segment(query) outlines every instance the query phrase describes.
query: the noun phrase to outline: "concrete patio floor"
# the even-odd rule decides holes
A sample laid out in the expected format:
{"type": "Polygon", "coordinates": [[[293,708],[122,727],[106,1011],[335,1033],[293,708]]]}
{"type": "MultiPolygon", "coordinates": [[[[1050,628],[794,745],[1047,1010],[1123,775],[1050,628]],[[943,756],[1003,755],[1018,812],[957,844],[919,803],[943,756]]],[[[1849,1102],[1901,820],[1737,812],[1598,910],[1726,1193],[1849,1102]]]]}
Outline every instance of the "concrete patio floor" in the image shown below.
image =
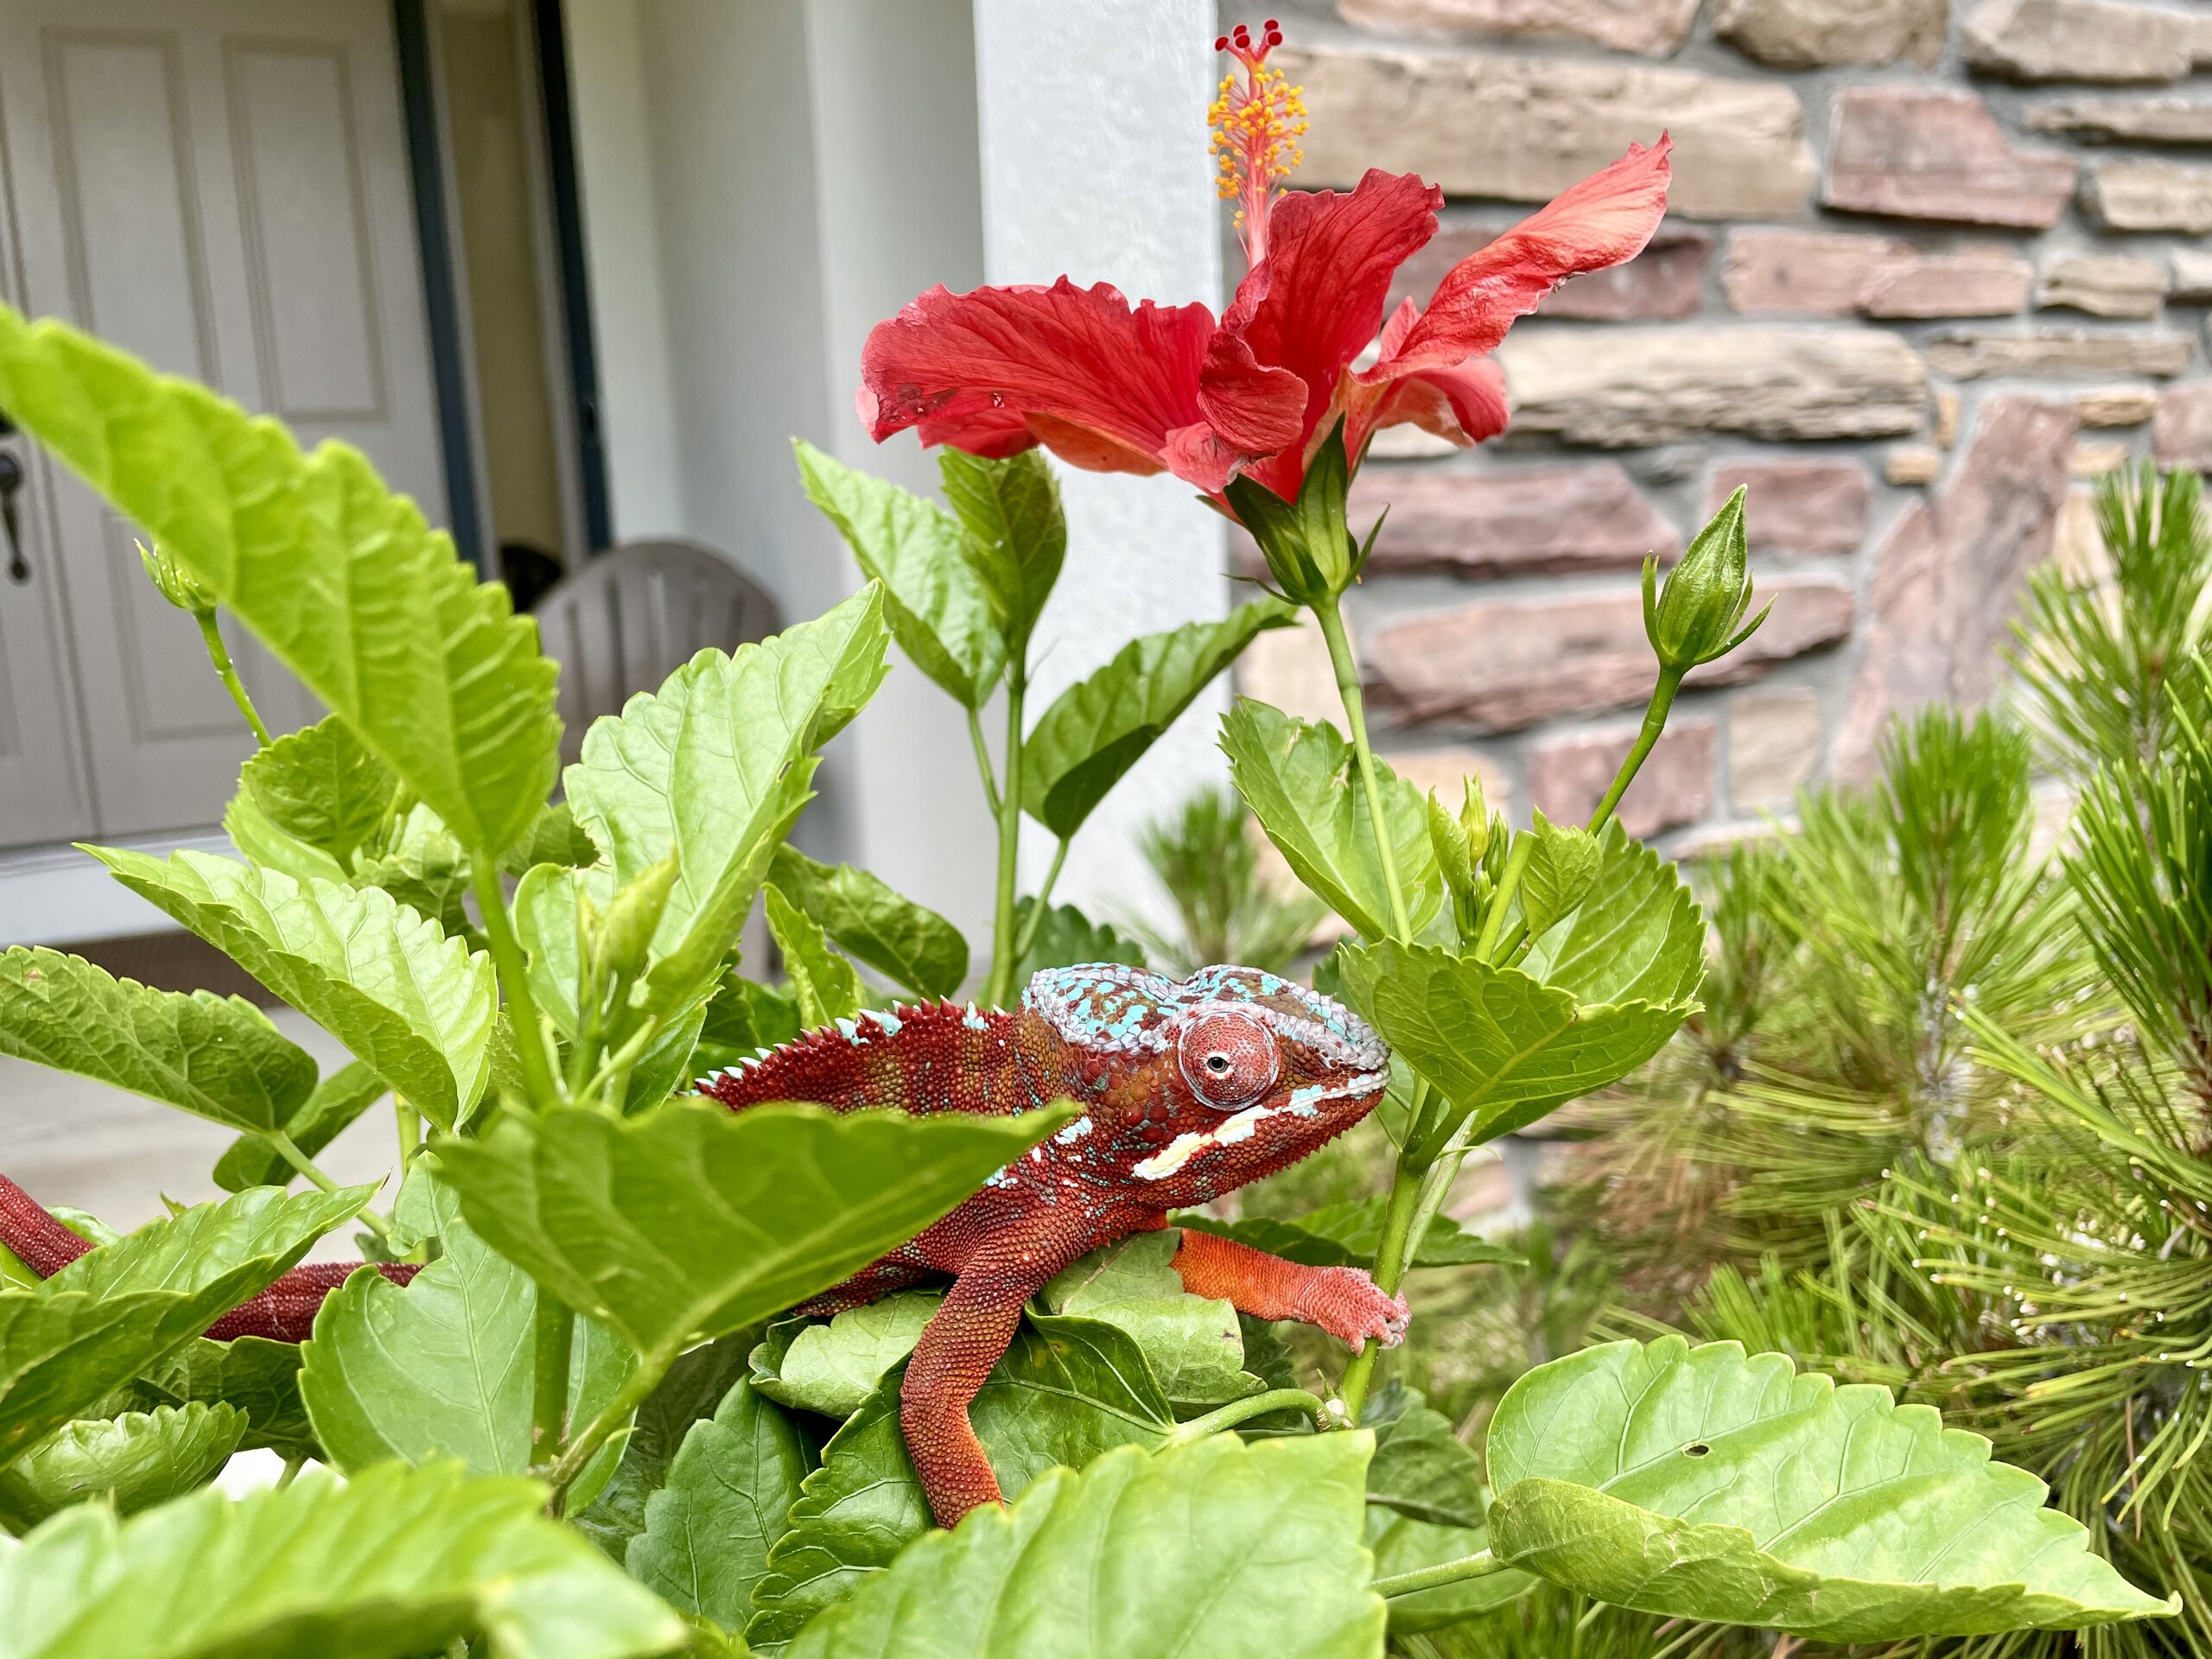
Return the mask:
{"type": "MultiPolygon", "coordinates": [[[[163,1214],[163,1196],[189,1205],[226,1196],[211,1179],[212,1167],[235,1137],[234,1132],[151,1101],[16,1059],[0,1057],[0,1170],[41,1202],[78,1207],[125,1231],[163,1214]]],[[[378,1103],[315,1160],[334,1179],[349,1184],[384,1178],[397,1166],[395,1131],[388,1103],[378,1103]]],[[[315,1057],[327,1074],[350,1058],[336,1042],[295,1010],[279,1007],[268,1010],[278,1029],[315,1057]]],[[[310,1259],[347,1259],[359,1255],[348,1230],[321,1241],[310,1259]]],[[[387,1206],[388,1192],[375,1202],[387,1206]]]]}

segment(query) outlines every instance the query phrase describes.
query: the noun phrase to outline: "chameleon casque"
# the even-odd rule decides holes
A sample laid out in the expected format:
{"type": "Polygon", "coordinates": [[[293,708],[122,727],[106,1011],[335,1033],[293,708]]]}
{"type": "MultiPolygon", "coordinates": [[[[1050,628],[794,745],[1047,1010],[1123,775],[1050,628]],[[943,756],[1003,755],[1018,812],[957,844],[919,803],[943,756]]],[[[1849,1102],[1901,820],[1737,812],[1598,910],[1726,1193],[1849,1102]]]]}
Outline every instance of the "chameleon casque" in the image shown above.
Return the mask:
{"type": "MultiPolygon", "coordinates": [[[[991,1465],[969,1421],[969,1406],[1010,1343],[1027,1300],[1077,1257],[1135,1233],[1166,1228],[1172,1210],[1201,1204],[1297,1161],[1360,1121],[1383,1094],[1389,1051],[1363,1023],[1337,1002],[1276,976],[1237,966],[1211,967],[1180,982],[1116,963],[1039,972],[1011,1014],[940,1003],[872,1011],[813,1032],[698,1084],[699,1092],[738,1111],[767,1101],[810,1101],[842,1112],[873,1108],[1014,1116],[1068,1098],[1084,1111],[918,1236],[802,1306],[817,1315],[861,1306],[898,1288],[952,1277],[950,1292],[922,1334],[901,1385],[901,1426],[919,1479],[941,1525],[1002,1497],[991,1465]]],[[[1349,1344],[1402,1338],[1408,1308],[1356,1268],[1303,1267],[1210,1233],[1185,1230],[1173,1262],[1186,1289],[1260,1318],[1308,1322],[1349,1344]]],[[[351,1268],[326,1264],[299,1268],[208,1332],[304,1339],[321,1299],[351,1268]]],[[[50,1274],[89,1247],[0,1177],[0,1237],[37,1272],[50,1274]]],[[[412,1268],[379,1269],[404,1284],[412,1268]]]]}

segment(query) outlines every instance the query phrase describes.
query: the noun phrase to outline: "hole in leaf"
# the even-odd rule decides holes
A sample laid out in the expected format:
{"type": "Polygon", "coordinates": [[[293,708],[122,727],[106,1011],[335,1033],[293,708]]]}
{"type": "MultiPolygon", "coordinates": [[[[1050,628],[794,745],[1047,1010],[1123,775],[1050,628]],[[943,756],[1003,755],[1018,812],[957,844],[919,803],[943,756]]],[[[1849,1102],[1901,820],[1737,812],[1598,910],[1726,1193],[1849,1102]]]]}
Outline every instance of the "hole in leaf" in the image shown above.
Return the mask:
{"type": "Polygon", "coordinates": [[[1708,1455],[1712,1449],[1708,1444],[1699,1442],[1689,1444],[1682,1448],[1683,1455],[1693,1458],[1700,1458],[1708,1455]]]}

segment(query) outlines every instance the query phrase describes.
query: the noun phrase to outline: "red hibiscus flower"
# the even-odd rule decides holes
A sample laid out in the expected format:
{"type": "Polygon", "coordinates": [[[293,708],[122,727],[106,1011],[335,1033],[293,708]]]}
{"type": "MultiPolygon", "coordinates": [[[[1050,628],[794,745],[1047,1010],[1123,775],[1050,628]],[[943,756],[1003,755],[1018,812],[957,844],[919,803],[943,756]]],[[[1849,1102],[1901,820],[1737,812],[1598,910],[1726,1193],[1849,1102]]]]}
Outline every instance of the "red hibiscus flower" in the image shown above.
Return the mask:
{"type": "Polygon", "coordinates": [[[1264,60],[1281,35],[1270,22],[1256,41],[1243,28],[1217,43],[1240,61],[1211,112],[1224,195],[1234,197],[1250,268],[1221,320],[1202,304],[1130,303],[1110,284],[986,287],[957,296],[936,286],[872,331],[864,348],[858,410],[878,442],[912,426],[923,441],[1001,458],[1043,443],[1069,464],[1099,472],[1171,473],[1215,498],[1240,471],[1287,499],[1295,496],[1312,454],[1341,417],[1354,466],[1376,430],[1409,423],[1465,447],[1503,430],[1508,413],[1503,376],[1486,354],[1565,277],[1622,263],[1641,251],[1662,218],[1669,175],[1667,137],[1593,175],[1451,270],[1425,308],[1406,300],[1385,322],[1383,309],[1395,270],[1434,235],[1442,192],[1414,177],[1370,170],[1351,192],[1277,192],[1306,124],[1298,93],[1264,60]],[[1371,344],[1378,354],[1367,368],[1353,365],[1371,344]]]}

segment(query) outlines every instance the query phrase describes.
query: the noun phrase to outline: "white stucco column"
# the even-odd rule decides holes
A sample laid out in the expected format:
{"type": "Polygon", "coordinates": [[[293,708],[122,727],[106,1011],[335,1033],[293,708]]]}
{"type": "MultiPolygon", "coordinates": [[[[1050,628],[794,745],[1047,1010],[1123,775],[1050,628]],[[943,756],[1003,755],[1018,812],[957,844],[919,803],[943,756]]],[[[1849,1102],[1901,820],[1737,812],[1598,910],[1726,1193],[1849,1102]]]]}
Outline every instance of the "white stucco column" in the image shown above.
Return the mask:
{"type": "MultiPolygon", "coordinates": [[[[1217,75],[1212,0],[974,0],[986,273],[991,283],[1109,281],[1130,297],[1220,305],[1222,233],[1204,118],[1217,75]]],[[[1068,563],[1039,629],[1033,703],[1040,712],[1063,688],[1103,664],[1128,637],[1224,614],[1230,604],[1222,522],[1176,480],[1091,474],[1061,467],[1071,539],[1068,563]]],[[[1122,904],[1151,907],[1153,885],[1135,848],[1134,832],[1202,784],[1225,775],[1214,738],[1228,693],[1223,685],[1193,708],[1094,814],[1079,837],[1057,893],[1096,916],[1122,904]]],[[[1026,885],[1039,881],[1052,851],[1048,837],[1033,829],[1023,861],[1026,885]]]]}

